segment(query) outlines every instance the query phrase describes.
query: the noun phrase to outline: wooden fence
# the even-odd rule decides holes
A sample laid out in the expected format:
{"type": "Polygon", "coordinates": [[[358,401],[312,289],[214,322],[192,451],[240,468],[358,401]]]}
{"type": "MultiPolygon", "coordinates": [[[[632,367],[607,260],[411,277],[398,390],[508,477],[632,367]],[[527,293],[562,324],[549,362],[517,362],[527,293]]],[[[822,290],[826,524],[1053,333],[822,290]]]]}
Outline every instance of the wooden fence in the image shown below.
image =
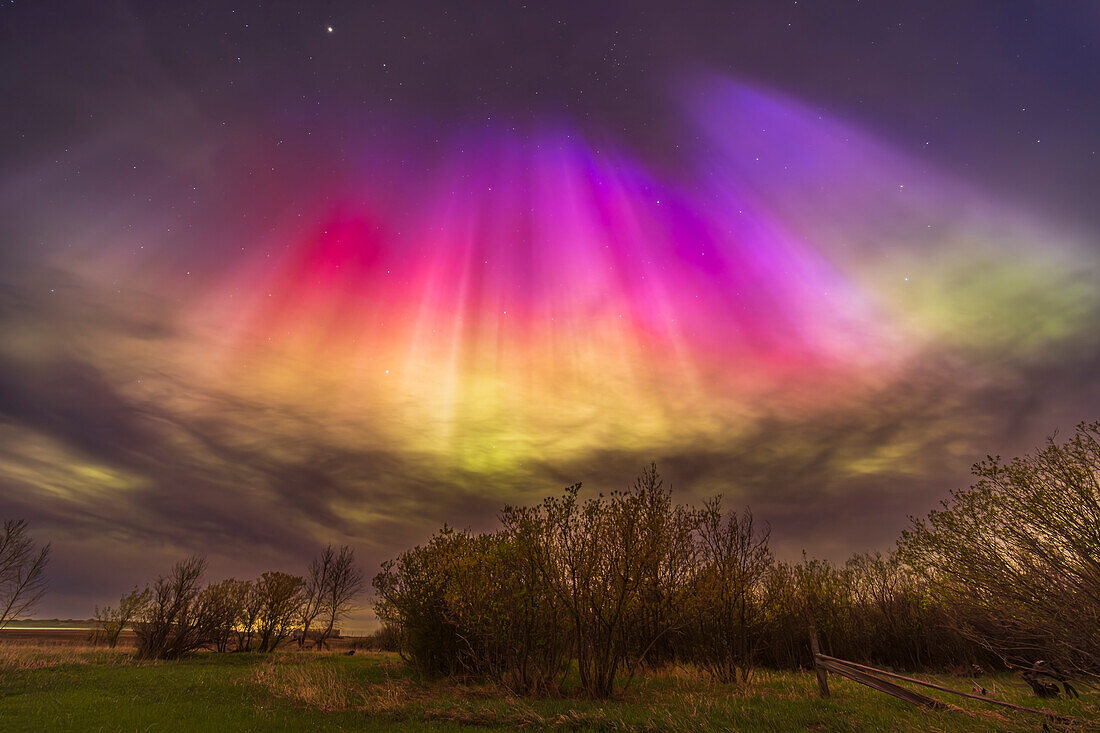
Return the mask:
{"type": "Polygon", "coordinates": [[[816,632],[811,632],[811,649],[813,653],[820,695],[824,698],[830,696],[827,673],[832,672],[846,678],[919,706],[935,710],[945,710],[951,707],[944,702],[891,682],[887,678],[894,679],[958,696],[979,701],[991,705],[1042,716],[1057,723],[1085,725],[1081,722],[1045,709],[1036,709],[976,694],[956,690],[948,687],[826,655],[821,653],[816,632]]]}

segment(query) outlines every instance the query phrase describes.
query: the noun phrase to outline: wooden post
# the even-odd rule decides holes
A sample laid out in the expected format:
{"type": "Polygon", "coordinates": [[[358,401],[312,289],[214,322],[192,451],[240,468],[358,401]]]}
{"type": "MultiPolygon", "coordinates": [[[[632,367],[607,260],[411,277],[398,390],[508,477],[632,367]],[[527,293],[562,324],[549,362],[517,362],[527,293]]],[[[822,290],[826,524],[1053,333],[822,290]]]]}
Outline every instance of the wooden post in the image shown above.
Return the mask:
{"type": "Polygon", "coordinates": [[[816,627],[810,626],[810,641],[811,649],[814,659],[814,666],[816,673],[820,696],[827,699],[830,695],[827,677],[827,671],[818,662],[818,658],[821,653],[816,627]]]}

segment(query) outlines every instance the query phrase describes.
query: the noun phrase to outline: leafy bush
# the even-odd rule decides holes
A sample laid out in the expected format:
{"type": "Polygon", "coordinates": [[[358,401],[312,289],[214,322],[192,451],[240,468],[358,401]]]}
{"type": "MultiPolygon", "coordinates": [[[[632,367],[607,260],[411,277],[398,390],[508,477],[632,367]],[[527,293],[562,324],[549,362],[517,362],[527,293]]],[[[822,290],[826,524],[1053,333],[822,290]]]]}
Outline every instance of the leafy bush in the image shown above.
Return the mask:
{"type": "Polygon", "coordinates": [[[1051,438],[1042,450],[1007,463],[991,456],[973,467],[978,480],[970,489],[954,492],[941,508],[913,522],[900,541],[902,556],[917,570],[946,610],[954,627],[1013,666],[1029,666],[1041,659],[1064,670],[1095,677],[1100,674],[1100,429],[1100,422],[1079,425],[1075,434],[1062,445],[1051,438]]]}
{"type": "Polygon", "coordinates": [[[856,555],[842,566],[809,557],[796,564],[776,563],[769,547],[770,529],[758,527],[751,512],[726,512],[717,497],[696,508],[675,504],[652,465],[627,490],[581,500],[579,483],[533,507],[505,507],[497,533],[477,534],[445,527],[427,542],[386,563],[374,581],[378,612],[400,653],[425,676],[473,675],[494,680],[520,695],[560,692],[569,663],[575,663],[581,688],[592,697],[607,697],[628,686],[641,666],[678,662],[698,665],[718,681],[748,683],[757,664],[788,669],[812,665],[809,635],[815,629],[827,654],[897,667],[950,667],[990,661],[981,648],[952,628],[943,598],[932,595],[918,574],[895,554],[856,555]]]}

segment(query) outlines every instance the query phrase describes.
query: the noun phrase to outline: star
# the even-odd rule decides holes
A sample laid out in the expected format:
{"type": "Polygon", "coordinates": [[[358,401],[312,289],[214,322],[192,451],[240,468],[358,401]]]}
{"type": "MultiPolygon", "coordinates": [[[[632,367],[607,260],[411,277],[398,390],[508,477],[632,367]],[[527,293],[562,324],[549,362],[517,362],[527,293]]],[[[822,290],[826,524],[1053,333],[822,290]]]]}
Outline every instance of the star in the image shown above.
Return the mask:
{"type": "Polygon", "coordinates": [[[332,26],[328,26],[327,25],[326,30],[329,33],[333,33],[334,31],[334,27],[332,26]]]}

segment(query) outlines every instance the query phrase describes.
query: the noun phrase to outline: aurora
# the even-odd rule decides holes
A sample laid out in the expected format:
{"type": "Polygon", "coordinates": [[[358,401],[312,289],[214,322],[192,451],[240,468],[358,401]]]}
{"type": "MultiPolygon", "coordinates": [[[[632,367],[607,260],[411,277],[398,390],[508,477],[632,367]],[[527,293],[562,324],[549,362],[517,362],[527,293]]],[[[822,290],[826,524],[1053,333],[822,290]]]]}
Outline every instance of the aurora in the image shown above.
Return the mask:
{"type": "MultiPolygon", "coordinates": [[[[129,586],[104,566],[141,578],[179,553],[203,551],[219,569],[308,556],[319,542],[349,542],[372,564],[426,537],[440,523],[486,528],[504,502],[531,502],[578,480],[594,490],[612,490],[653,460],[685,499],[719,491],[775,526],[779,552],[841,554],[890,542],[909,514],[929,509],[989,450],[1020,451],[1054,429],[1096,416],[1099,295],[1095,221],[1056,213],[1041,200],[1012,195],[867,110],[699,55],[650,80],[630,119],[610,102],[552,104],[531,80],[519,111],[507,104],[513,85],[473,111],[438,87],[426,108],[403,82],[359,94],[367,81],[414,73],[414,56],[368,60],[359,86],[344,81],[321,93],[286,60],[271,61],[284,75],[246,71],[267,41],[242,39],[234,85],[209,99],[211,75],[96,87],[120,104],[26,148],[9,134],[0,190],[4,239],[0,275],[0,505],[5,516],[28,517],[73,569],[61,573],[47,613],[79,613],[95,592],[129,586]]],[[[308,39],[309,60],[370,54],[347,40],[384,32],[358,20],[325,18],[308,39]]],[[[35,137],[31,116],[19,116],[4,129],[35,137]]],[[[122,49],[121,59],[157,52],[122,49]]]]}

